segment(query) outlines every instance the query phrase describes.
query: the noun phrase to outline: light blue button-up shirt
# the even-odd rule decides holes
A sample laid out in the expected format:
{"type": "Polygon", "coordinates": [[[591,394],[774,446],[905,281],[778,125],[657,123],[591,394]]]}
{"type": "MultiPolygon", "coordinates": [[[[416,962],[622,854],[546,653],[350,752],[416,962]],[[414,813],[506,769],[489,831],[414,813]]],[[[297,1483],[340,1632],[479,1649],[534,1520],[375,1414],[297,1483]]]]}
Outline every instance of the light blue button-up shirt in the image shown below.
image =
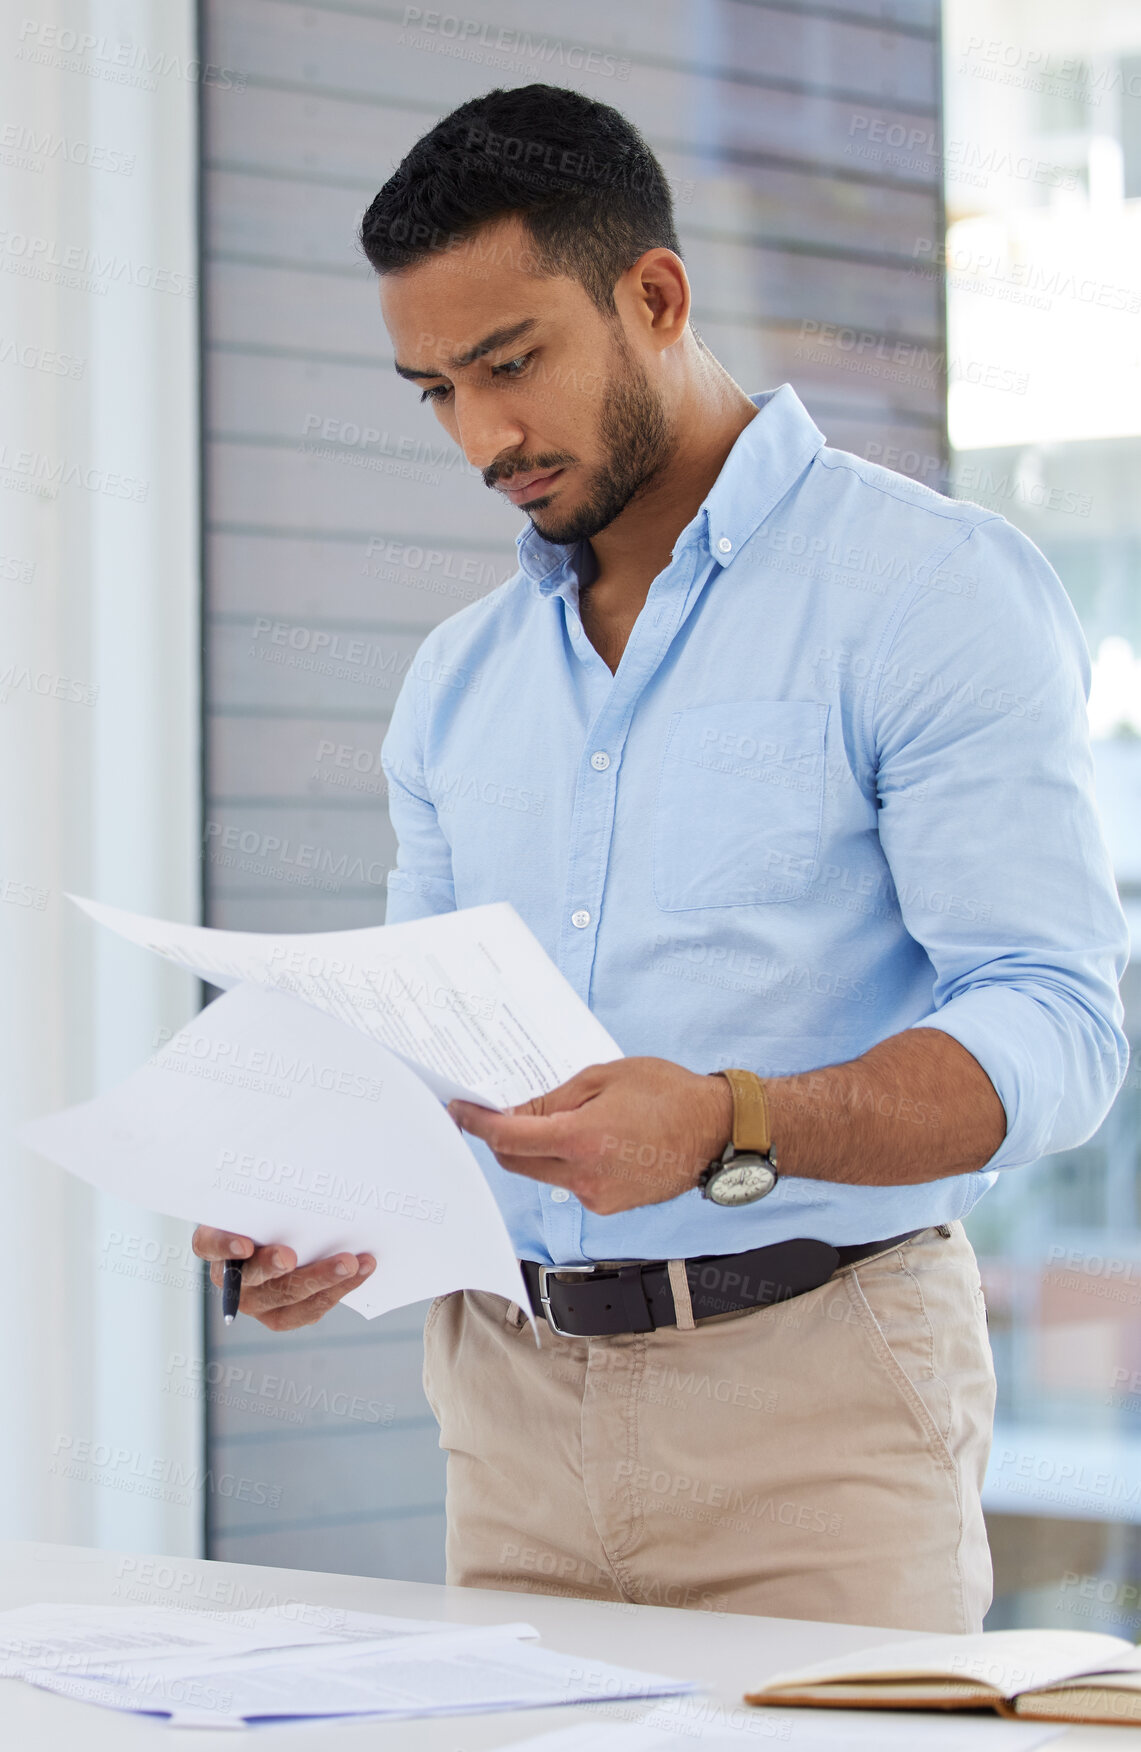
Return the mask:
{"type": "MultiPolygon", "coordinates": [[[[1095,806],[1087,714],[1090,660],[1077,617],[1057,577],[1036,547],[1001,517],[828,447],[790,385],[766,393],[648,595],[614,675],[586,638],[576,604],[592,550],[547,544],[530,524],[518,538],[519,572],[429,634],[405,678],[382,751],[399,854],[387,886],[389,923],[494,901],[510,901],[627,1055],[657,1055],[701,1072],[735,1064],[771,1077],[840,1064],[909,1027],[935,1027],[957,1038],[988,1072],[1007,1113],[1007,1136],[984,1170],[906,1186],[857,1186],[784,1175],[769,1198],[740,1210],[719,1209],[694,1190],[665,1203],[599,1217],[563,1191],[502,1170],[484,1144],[471,1139],[521,1256],[548,1263],[730,1253],[801,1235],[855,1244],[962,1217],[1003,1170],[1087,1140],[1107,1113],[1129,1063],[1118,988],[1129,940],[1095,806]]],[[[931,1114],[902,1102],[897,1124],[912,1125],[919,1154],[931,1114]]]]}

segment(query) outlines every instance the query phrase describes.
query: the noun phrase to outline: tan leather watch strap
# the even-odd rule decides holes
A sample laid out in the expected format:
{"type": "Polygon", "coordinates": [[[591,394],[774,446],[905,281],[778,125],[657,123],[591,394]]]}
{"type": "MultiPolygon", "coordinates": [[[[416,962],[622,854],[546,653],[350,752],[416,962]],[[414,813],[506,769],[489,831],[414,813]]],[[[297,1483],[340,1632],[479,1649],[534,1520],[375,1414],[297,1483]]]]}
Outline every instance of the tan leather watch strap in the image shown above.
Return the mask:
{"type": "Polygon", "coordinates": [[[734,1149],[768,1155],[771,1147],[771,1138],[767,1099],[763,1083],[755,1073],[740,1068],[729,1068],[717,1072],[728,1080],[732,1089],[734,1110],[732,1140],[734,1149]]]}

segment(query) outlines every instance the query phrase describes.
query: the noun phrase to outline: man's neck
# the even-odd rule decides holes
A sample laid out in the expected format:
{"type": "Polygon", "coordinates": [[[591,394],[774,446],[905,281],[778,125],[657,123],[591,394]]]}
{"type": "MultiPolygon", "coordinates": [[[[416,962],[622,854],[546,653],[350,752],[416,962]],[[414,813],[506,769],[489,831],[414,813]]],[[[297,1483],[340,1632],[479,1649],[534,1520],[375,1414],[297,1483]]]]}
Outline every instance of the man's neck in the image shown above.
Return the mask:
{"type": "Polygon", "coordinates": [[[697,512],[718,477],[739,435],[759,411],[720,366],[676,417],[676,429],[682,435],[675,454],[652,485],[590,543],[595,563],[594,577],[582,595],[580,609],[588,637],[612,670],[616,669],[631,630],[654,579],[669,565],[678,536],[697,512]]]}
{"type": "Polygon", "coordinates": [[[679,436],[678,448],[655,481],[591,542],[600,575],[632,576],[647,572],[647,585],[668,562],[679,534],[693,518],[718,477],[740,433],[757,414],[757,408],[727,374],[702,387],[677,410],[674,424],[679,436]]]}

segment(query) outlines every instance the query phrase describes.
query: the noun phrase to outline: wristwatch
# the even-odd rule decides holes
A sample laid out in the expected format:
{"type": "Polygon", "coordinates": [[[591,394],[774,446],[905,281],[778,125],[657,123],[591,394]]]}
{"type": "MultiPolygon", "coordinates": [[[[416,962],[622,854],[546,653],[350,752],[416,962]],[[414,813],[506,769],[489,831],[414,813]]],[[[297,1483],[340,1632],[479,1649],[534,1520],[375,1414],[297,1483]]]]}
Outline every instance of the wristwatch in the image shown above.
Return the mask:
{"type": "Polygon", "coordinates": [[[772,1192],[778,1181],[777,1161],[772,1148],[766,1094],[761,1079],[750,1071],[735,1068],[716,1071],[729,1081],[733,1096],[732,1140],[719,1158],[714,1159],[702,1173],[698,1181],[702,1196],[721,1206],[734,1207],[754,1203],[772,1192]]]}

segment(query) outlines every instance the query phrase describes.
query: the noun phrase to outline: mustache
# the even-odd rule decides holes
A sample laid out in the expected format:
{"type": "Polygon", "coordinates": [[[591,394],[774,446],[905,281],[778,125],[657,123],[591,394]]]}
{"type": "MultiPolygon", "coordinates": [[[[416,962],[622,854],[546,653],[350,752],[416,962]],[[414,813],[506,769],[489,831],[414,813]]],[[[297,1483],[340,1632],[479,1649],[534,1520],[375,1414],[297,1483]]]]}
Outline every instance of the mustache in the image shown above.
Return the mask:
{"type": "Polygon", "coordinates": [[[509,481],[517,475],[541,475],[572,464],[576,460],[568,454],[551,454],[533,459],[514,460],[509,464],[493,464],[481,472],[485,486],[492,488],[502,482],[509,481]]]}

